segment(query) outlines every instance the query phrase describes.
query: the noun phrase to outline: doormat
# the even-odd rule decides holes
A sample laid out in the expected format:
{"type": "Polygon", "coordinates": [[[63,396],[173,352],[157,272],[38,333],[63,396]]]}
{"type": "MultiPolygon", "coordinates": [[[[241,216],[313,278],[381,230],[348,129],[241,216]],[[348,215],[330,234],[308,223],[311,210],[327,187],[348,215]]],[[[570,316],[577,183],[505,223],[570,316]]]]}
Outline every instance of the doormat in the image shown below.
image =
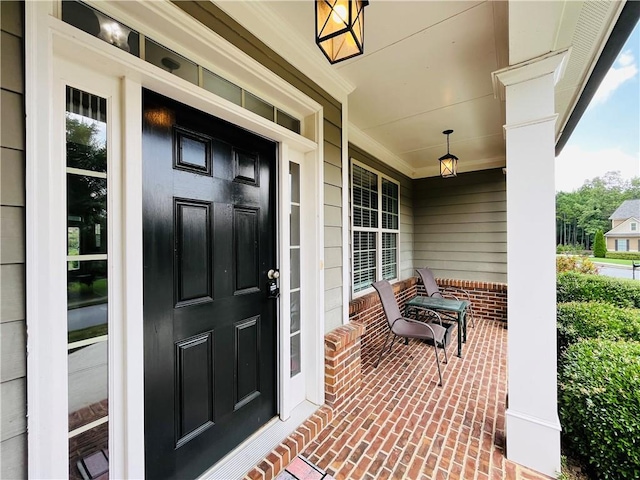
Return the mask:
{"type": "Polygon", "coordinates": [[[77,463],[78,468],[84,480],[109,480],[108,450],[100,450],[84,457],[80,460],[77,463]]]}
{"type": "Polygon", "coordinates": [[[318,467],[313,464],[303,456],[299,454],[276,478],[276,480],[335,480],[334,477],[328,474],[318,467]]]}

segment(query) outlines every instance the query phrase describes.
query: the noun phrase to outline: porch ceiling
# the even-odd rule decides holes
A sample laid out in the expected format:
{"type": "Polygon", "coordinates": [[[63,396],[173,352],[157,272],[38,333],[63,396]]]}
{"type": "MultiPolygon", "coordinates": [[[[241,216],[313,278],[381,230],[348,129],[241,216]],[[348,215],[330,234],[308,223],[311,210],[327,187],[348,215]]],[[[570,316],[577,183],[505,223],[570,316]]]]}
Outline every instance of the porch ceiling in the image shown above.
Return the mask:
{"type": "Polygon", "coordinates": [[[446,153],[446,137],[440,132],[450,128],[455,131],[451,138],[451,152],[459,156],[459,172],[481,170],[505,165],[504,122],[504,102],[494,96],[491,72],[552,51],[572,46],[566,77],[557,86],[558,138],[580,95],[624,2],[581,2],[427,1],[375,0],[365,10],[365,54],[331,67],[315,45],[314,34],[314,4],[312,0],[300,1],[264,0],[259,2],[220,2],[219,6],[268,44],[287,60],[321,85],[332,82],[341,86],[348,94],[349,140],[368,150],[410,177],[419,178],[439,175],[437,158],[446,153]]]}

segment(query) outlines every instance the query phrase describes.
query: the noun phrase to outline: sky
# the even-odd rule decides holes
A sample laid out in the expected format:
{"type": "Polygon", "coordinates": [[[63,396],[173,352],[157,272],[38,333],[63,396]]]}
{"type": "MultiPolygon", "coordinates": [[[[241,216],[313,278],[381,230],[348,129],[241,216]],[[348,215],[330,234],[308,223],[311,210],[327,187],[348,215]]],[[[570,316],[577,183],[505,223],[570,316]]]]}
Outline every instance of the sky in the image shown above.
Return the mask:
{"type": "Polygon", "coordinates": [[[610,171],[619,171],[624,179],[640,176],[640,76],[639,72],[640,56],[640,24],[637,24],[597,91],[561,153],[556,159],[556,191],[570,192],[578,189],[588,180],[599,177],[610,171]]]}

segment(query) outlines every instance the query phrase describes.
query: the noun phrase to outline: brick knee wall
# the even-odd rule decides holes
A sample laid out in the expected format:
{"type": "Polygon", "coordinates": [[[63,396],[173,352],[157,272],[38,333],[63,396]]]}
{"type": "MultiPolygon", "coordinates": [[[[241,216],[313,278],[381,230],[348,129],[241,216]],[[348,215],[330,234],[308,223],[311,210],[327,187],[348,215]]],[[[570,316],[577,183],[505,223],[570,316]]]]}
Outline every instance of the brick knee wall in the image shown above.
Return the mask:
{"type": "Polygon", "coordinates": [[[337,328],[325,335],[325,402],[332,407],[337,407],[350,398],[352,394],[360,388],[362,380],[361,369],[361,338],[365,329],[363,325],[356,323],[351,323],[337,328]]]}

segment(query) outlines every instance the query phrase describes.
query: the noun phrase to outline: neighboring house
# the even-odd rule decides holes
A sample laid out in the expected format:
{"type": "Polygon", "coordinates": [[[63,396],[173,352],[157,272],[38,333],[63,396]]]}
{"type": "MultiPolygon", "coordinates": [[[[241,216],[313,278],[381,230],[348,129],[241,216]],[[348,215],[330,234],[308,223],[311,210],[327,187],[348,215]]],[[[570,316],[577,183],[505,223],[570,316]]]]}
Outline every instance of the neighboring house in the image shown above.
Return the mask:
{"type": "Polygon", "coordinates": [[[604,234],[606,238],[608,251],[619,251],[623,252],[627,251],[636,252],[640,252],[640,199],[625,200],[613,213],[609,218],[612,222],[612,228],[604,234]]]}
{"type": "Polygon", "coordinates": [[[254,450],[286,435],[322,404],[335,401],[335,378],[325,374],[325,337],[349,330],[349,309],[376,279],[387,278],[401,285],[419,267],[431,265],[437,276],[476,285],[508,282],[509,374],[506,451],[510,459],[550,475],[560,470],[560,432],[556,396],[554,152],[562,148],[638,19],[640,2],[372,2],[366,9],[366,54],[332,68],[313,43],[314,2],[106,1],[53,1],[1,2],[2,53],[0,338],[2,343],[0,478],[78,478],[77,461],[95,441],[94,466],[108,461],[111,478],[197,477],[227,455],[247,472],[235,447],[250,437],[254,450]],[[451,151],[461,158],[458,178],[440,179],[437,159],[447,150],[442,131],[453,128],[451,151]]]}

